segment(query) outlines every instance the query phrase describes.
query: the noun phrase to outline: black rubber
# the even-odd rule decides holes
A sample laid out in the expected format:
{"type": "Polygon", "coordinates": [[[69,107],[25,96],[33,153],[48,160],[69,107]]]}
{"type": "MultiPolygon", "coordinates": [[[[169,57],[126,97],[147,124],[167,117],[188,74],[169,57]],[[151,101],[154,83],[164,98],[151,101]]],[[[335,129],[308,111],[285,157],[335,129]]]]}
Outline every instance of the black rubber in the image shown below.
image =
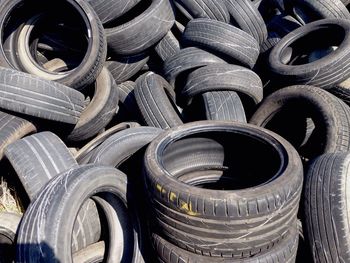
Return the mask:
{"type": "Polygon", "coordinates": [[[323,88],[329,88],[345,80],[350,77],[350,55],[348,51],[350,44],[350,21],[342,19],[326,19],[310,23],[293,31],[284,37],[272,50],[269,57],[269,64],[278,85],[290,85],[299,84],[312,85],[323,88]],[[332,45],[338,46],[337,50],[311,63],[301,61],[300,63],[295,64],[291,64],[291,59],[284,60],[284,54],[291,46],[293,49],[293,53],[303,53],[314,50],[317,46],[317,44],[332,45]],[[310,45],[310,39],[312,39],[312,45],[310,45]],[[323,37],[327,34],[327,38],[323,37]]]}
{"type": "Polygon", "coordinates": [[[183,123],[180,117],[176,107],[175,101],[175,95],[173,89],[166,80],[159,75],[150,72],[143,75],[137,79],[135,89],[135,95],[136,101],[141,113],[144,120],[147,125],[163,129],[166,129],[180,125],[183,123]]]}
{"type": "Polygon", "coordinates": [[[161,59],[162,61],[166,61],[169,57],[171,57],[176,54],[180,51],[180,45],[179,41],[172,32],[171,29],[155,47],[155,50],[158,55],[161,59]]]}
{"type": "Polygon", "coordinates": [[[127,236],[131,242],[126,242],[124,248],[121,261],[128,259],[131,262],[143,262],[141,252],[141,248],[139,232],[139,224],[129,204],[130,194],[127,198],[127,180],[126,175],[113,168],[90,165],[86,165],[75,169],[70,170],[53,178],[38,196],[35,201],[30,204],[22,220],[18,235],[16,250],[16,260],[20,262],[72,262],[72,256],[70,244],[74,221],[83,202],[91,197],[99,204],[106,216],[109,228],[113,231],[110,232],[109,243],[113,246],[108,248],[108,257],[111,262],[120,262],[120,255],[114,244],[118,244],[118,239],[122,238],[113,223],[119,213],[114,206],[110,198],[117,199],[119,206],[125,210],[128,216],[128,223],[132,224],[129,229],[127,236]],[[108,195],[103,193],[108,192],[108,195]]]}
{"type": "Polygon", "coordinates": [[[71,141],[82,141],[90,138],[94,136],[104,129],[107,125],[112,119],[116,113],[118,108],[119,90],[112,76],[106,67],[101,72],[95,83],[95,89],[93,97],[91,101],[87,106],[82,113],[78,122],[71,133],[68,135],[67,139],[71,141]]]}
{"type": "Polygon", "coordinates": [[[120,17],[131,9],[138,3],[142,0],[124,0],[120,1],[108,0],[87,0],[87,1],[93,8],[100,19],[102,23],[106,24],[120,17]]]}
{"type": "Polygon", "coordinates": [[[219,63],[223,64],[227,63],[222,59],[208,52],[198,48],[194,47],[191,47],[182,49],[172,57],[167,59],[164,64],[163,68],[164,76],[174,88],[177,77],[181,75],[181,73],[189,73],[194,70],[201,67],[211,64],[215,64],[219,63]]]}
{"type": "Polygon", "coordinates": [[[123,57],[119,56],[112,59],[114,60],[108,61],[106,62],[106,66],[113,76],[117,84],[119,84],[129,80],[132,77],[138,73],[144,66],[148,62],[149,58],[148,54],[143,53],[131,56],[125,56],[123,57]]]}
{"type": "Polygon", "coordinates": [[[89,161],[92,155],[96,149],[97,148],[106,140],[111,136],[116,133],[117,133],[126,129],[138,127],[141,126],[137,123],[133,122],[122,122],[110,128],[97,136],[85,145],[74,154],[74,156],[79,165],[85,164],[89,163],[89,161]]]}
{"type": "Polygon", "coordinates": [[[105,244],[102,240],[98,242],[93,244],[83,249],[78,251],[73,254],[73,262],[76,263],[99,263],[103,262],[105,254],[105,244]]]}
{"type": "Polygon", "coordinates": [[[257,40],[260,45],[265,41],[268,35],[266,25],[263,18],[254,4],[251,0],[225,0],[226,5],[231,17],[231,23],[238,26],[239,28],[253,36],[257,40]]]}
{"type": "Polygon", "coordinates": [[[197,19],[191,20],[187,25],[183,37],[183,46],[195,46],[203,48],[210,52],[214,52],[221,57],[240,64],[250,68],[254,67],[260,51],[258,42],[249,34],[233,26],[223,22],[202,18],[204,19],[197,19]]]}
{"type": "Polygon", "coordinates": [[[125,55],[132,55],[140,53],[151,47],[161,40],[171,28],[175,21],[173,10],[169,0],[152,0],[152,2],[145,12],[130,21],[129,21],[124,24],[109,28],[105,28],[109,48],[116,54],[125,55]]]}
{"type": "Polygon", "coordinates": [[[230,19],[229,13],[225,4],[224,0],[174,0],[177,7],[183,7],[178,9],[180,13],[181,12],[190,20],[194,18],[206,18],[210,19],[224,22],[229,23],[230,19]]]}
{"type": "Polygon", "coordinates": [[[42,79],[38,77],[10,69],[0,68],[0,108],[15,112],[33,116],[44,119],[71,124],[76,124],[84,108],[84,96],[82,93],[58,83],[42,79]]]}
{"type": "Polygon", "coordinates": [[[239,96],[236,92],[230,91],[216,91],[214,92],[207,92],[202,94],[203,103],[204,103],[207,120],[235,121],[243,122],[245,123],[247,122],[244,109],[241,101],[239,96]]]}
{"type": "Polygon", "coordinates": [[[348,79],[327,90],[328,91],[343,101],[348,105],[350,105],[350,79],[348,79]]]}
{"type": "Polygon", "coordinates": [[[0,112],[0,159],[4,158],[3,157],[5,148],[10,144],[27,135],[36,132],[36,127],[30,122],[24,119],[2,112],[0,112]]]}
{"type": "Polygon", "coordinates": [[[330,153],[340,151],[348,151],[350,148],[350,109],[345,103],[326,91],[316,87],[308,86],[291,86],[275,92],[265,99],[250,120],[250,123],[269,129],[279,134],[289,141],[297,149],[299,153],[306,161],[314,158],[324,153],[330,153]],[[312,134],[307,135],[307,118],[311,118],[315,126],[312,134]]]}
{"type": "Polygon", "coordinates": [[[166,263],[212,263],[257,263],[255,262],[264,263],[294,263],[297,251],[298,245],[298,231],[294,225],[291,234],[286,237],[276,245],[267,252],[262,254],[259,254],[250,258],[244,259],[240,259],[234,260],[230,258],[221,258],[207,257],[191,253],[178,247],[177,247],[156,234],[152,234],[152,239],[154,247],[158,255],[158,257],[166,263]]]}
{"type": "Polygon", "coordinates": [[[252,125],[228,122],[209,121],[191,123],[166,131],[155,139],[147,149],[144,160],[144,167],[146,182],[146,190],[149,194],[156,215],[157,231],[169,241],[184,249],[198,254],[215,257],[246,258],[268,250],[289,233],[291,225],[295,224],[302,187],[302,166],[300,158],[294,148],[280,136],[252,125]],[[183,139],[204,137],[215,140],[225,147],[225,175],[198,181],[190,184],[183,183],[176,179],[176,175],[167,171],[167,167],[175,160],[166,156],[173,151],[167,151],[168,146],[183,139]],[[226,180],[233,177],[237,179],[230,183],[226,180]],[[225,181],[220,184],[220,179],[225,181]],[[239,149],[245,148],[244,152],[239,149]]]}
{"type": "Polygon", "coordinates": [[[249,69],[240,66],[227,64],[213,64],[208,66],[198,69],[189,74],[185,87],[181,91],[182,96],[186,98],[188,102],[196,95],[211,91],[234,91],[238,93],[243,101],[243,105],[248,108],[252,108],[263,99],[263,92],[262,83],[258,75],[249,69]]]}
{"type": "Polygon", "coordinates": [[[269,21],[267,25],[269,32],[273,31],[273,32],[277,33],[280,37],[283,37],[294,30],[302,26],[295,18],[289,15],[281,14],[275,16],[269,21]]]}
{"type": "Polygon", "coordinates": [[[349,166],[350,158],[349,153],[331,153],[322,155],[313,161],[309,167],[306,179],[304,195],[304,207],[307,233],[310,247],[314,262],[346,262],[350,261],[350,255],[349,230],[348,226],[349,212],[347,205],[347,199],[349,188],[347,187],[349,172],[349,166]]]}
{"type": "MultiPolygon", "coordinates": [[[[9,29],[5,26],[15,15],[12,14],[17,8],[27,4],[24,0],[7,0],[2,2],[2,7],[0,11],[0,23],[1,27],[0,34],[0,38],[5,39],[9,36],[4,32],[10,30],[10,34],[15,33],[20,35],[10,41],[18,41],[12,44],[10,51],[5,47],[3,41],[0,45],[0,64],[5,67],[13,68],[33,74],[49,80],[55,80],[63,84],[76,89],[81,89],[93,83],[100,73],[106,58],[107,50],[107,43],[103,27],[101,22],[98,18],[92,7],[84,0],[68,0],[67,3],[74,8],[81,17],[81,20],[85,22],[86,30],[85,35],[88,42],[87,52],[84,56],[80,64],[72,70],[65,72],[58,73],[53,71],[47,71],[34,60],[29,49],[29,42],[31,30],[26,31],[25,36],[20,34],[23,29],[23,25],[29,21],[24,20],[24,22],[13,29],[9,29]],[[17,59],[15,64],[10,62],[17,59]],[[23,48],[20,48],[20,43],[23,48]]],[[[23,19],[28,19],[32,14],[31,8],[26,7],[23,15],[23,19]]],[[[47,3],[44,9],[41,2],[36,8],[39,12],[48,7],[47,3]]],[[[31,28],[35,27],[35,24],[29,25],[31,28]]],[[[55,8],[54,4],[48,8],[55,8]]]]}
{"type": "MultiPolygon", "coordinates": [[[[5,155],[16,172],[26,192],[31,200],[35,200],[37,196],[51,179],[61,173],[79,166],[64,143],[54,134],[50,132],[43,132],[28,136],[9,145],[5,150],[5,155]]],[[[76,251],[89,245],[99,240],[101,233],[101,227],[98,212],[94,202],[89,200],[83,206],[77,218],[74,228],[74,232],[72,240],[72,250],[76,251]]]]}
{"type": "Polygon", "coordinates": [[[19,214],[7,212],[0,212],[0,261],[4,263],[10,262],[14,262],[15,258],[15,251],[16,233],[22,216],[19,214]]]}
{"type": "Polygon", "coordinates": [[[112,166],[117,168],[131,156],[136,152],[142,148],[146,146],[160,134],[163,130],[158,128],[152,127],[136,127],[134,128],[130,128],[119,132],[113,135],[108,138],[99,146],[95,149],[89,161],[90,163],[94,163],[108,166],[112,166]]]}

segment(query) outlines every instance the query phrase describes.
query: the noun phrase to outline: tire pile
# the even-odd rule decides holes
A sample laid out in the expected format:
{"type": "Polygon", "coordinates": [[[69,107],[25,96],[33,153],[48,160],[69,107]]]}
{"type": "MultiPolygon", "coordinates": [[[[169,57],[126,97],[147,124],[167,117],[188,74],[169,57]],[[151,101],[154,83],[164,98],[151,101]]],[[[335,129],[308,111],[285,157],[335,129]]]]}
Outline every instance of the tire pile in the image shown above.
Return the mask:
{"type": "MultiPolygon", "coordinates": [[[[23,214],[5,211],[2,197],[0,203],[0,262],[96,262],[233,263],[350,262],[350,209],[348,205],[350,181],[350,15],[346,0],[36,0],[0,0],[0,159],[1,182],[6,181],[15,192],[23,214]]],[[[6,195],[1,187],[0,196],[6,195]]]]}

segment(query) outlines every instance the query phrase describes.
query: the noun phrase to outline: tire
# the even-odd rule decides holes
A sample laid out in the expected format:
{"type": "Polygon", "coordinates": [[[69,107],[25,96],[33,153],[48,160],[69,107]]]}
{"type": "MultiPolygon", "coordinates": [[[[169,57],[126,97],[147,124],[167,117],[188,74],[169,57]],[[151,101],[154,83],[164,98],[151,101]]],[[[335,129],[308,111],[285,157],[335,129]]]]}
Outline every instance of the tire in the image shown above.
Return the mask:
{"type": "Polygon", "coordinates": [[[68,140],[73,141],[82,141],[90,138],[94,136],[104,129],[112,119],[116,113],[118,108],[119,90],[112,76],[105,67],[96,81],[95,86],[95,91],[93,97],[91,101],[82,113],[78,122],[72,131],[67,138],[68,140]]]}
{"type": "Polygon", "coordinates": [[[187,11],[183,14],[190,19],[197,18],[206,18],[214,20],[221,21],[227,23],[230,21],[230,16],[226,6],[223,0],[176,0],[174,1],[177,5],[183,7],[178,11],[185,10],[187,11]]]}
{"type": "MultiPolygon", "coordinates": [[[[88,40],[87,52],[77,67],[69,71],[60,73],[47,71],[37,63],[33,63],[33,59],[29,46],[32,30],[35,26],[35,22],[27,24],[24,22],[23,28],[17,28],[18,38],[16,41],[16,50],[9,50],[11,51],[1,50],[0,44],[0,62],[3,66],[17,69],[50,80],[54,80],[75,89],[82,89],[93,83],[100,73],[106,58],[107,50],[107,44],[106,39],[102,25],[96,14],[90,5],[83,0],[70,0],[66,2],[73,8],[74,8],[84,22],[86,27],[86,37],[88,40]],[[17,62],[19,67],[9,63],[7,56],[7,52],[15,52],[17,55],[17,62]]],[[[24,6],[27,5],[21,0],[7,1],[2,4],[0,25],[4,25],[8,19],[10,19],[14,10],[19,7],[24,8],[28,13],[30,9],[26,10],[24,6]]],[[[39,5],[38,12],[45,7],[39,5]]],[[[50,6],[50,8],[55,8],[55,6],[50,6]]]]}
{"type": "Polygon", "coordinates": [[[36,127],[30,122],[21,118],[2,112],[0,112],[0,161],[3,157],[5,148],[12,143],[20,139],[25,136],[36,132],[36,127]]]}
{"type": "Polygon", "coordinates": [[[267,30],[266,25],[261,15],[258,10],[254,5],[254,3],[250,0],[224,0],[231,17],[231,23],[234,25],[238,25],[238,27],[252,36],[257,40],[260,45],[267,39],[267,30]]]}
{"type": "Polygon", "coordinates": [[[13,262],[15,258],[15,251],[16,233],[22,216],[18,214],[6,212],[0,212],[0,261],[5,263],[8,262],[13,262]]]}
{"type": "Polygon", "coordinates": [[[313,258],[315,262],[348,262],[350,259],[349,248],[350,244],[349,239],[349,225],[346,223],[348,219],[348,208],[346,204],[348,188],[346,186],[348,181],[349,163],[349,153],[329,153],[319,157],[312,162],[308,170],[306,178],[304,207],[307,233],[312,251],[313,258]]]}
{"type": "Polygon", "coordinates": [[[328,91],[344,102],[348,105],[350,105],[350,79],[347,79],[341,83],[329,89],[328,91]]]}
{"type": "Polygon", "coordinates": [[[200,68],[189,74],[185,87],[181,90],[181,94],[189,103],[194,96],[208,92],[221,91],[234,91],[239,94],[244,106],[249,109],[254,108],[256,104],[262,100],[263,94],[262,82],[257,74],[250,70],[237,65],[221,64],[215,65],[214,64],[200,68]]]}
{"type": "Polygon", "coordinates": [[[133,0],[129,1],[125,0],[121,1],[103,0],[87,0],[87,1],[93,8],[96,13],[103,24],[107,24],[120,17],[126,13],[131,9],[137,4],[141,1],[139,0],[133,0]]]}
{"type": "Polygon", "coordinates": [[[305,161],[308,161],[324,153],[330,153],[340,151],[348,151],[350,147],[349,133],[350,129],[350,110],[347,105],[328,92],[319,88],[308,86],[292,86],[280,90],[272,94],[263,101],[249,122],[255,125],[269,129],[279,134],[293,144],[305,161]],[[303,123],[301,127],[296,125],[301,121],[307,121],[307,118],[311,118],[315,125],[314,131],[303,146],[302,143],[307,135],[307,130],[303,123]],[[292,127],[293,131],[287,131],[291,129],[292,127]]]}
{"type": "Polygon", "coordinates": [[[115,54],[124,55],[133,55],[138,54],[153,46],[162,39],[171,28],[175,21],[175,19],[171,4],[169,0],[152,0],[152,4],[142,14],[130,21],[124,24],[109,28],[105,28],[108,44],[110,48],[115,54]]]}
{"type": "MultiPolygon", "coordinates": [[[[18,237],[16,249],[16,260],[22,262],[37,262],[38,260],[42,262],[72,262],[72,256],[70,248],[71,235],[75,218],[83,202],[94,195],[107,191],[113,198],[117,198],[120,204],[127,211],[128,207],[126,198],[127,184],[126,175],[113,168],[95,166],[93,165],[86,165],[63,173],[52,179],[39,195],[35,201],[29,206],[24,216],[18,233],[18,237]],[[43,221],[41,215],[45,216],[46,220],[43,221]],[[63,183],[66,187],[60,187],[63,183]]],[[[128,242],[129,246],[123,254],[123,258],[127,258],[133,262],[143,262],[140,249],[139,239],[135,231],[139,231],[138,224],[130,209],[128,223],[133,224],[128,229],[129,237],[134,238],[133,242],[128,242]]],[[[110,220],[113,216],[108,212],[113,211],[117,216],[119,213],[112,205],[106,196],[101,195],[95,198],[97,203],[101,198],[105,201],[101,207],[107,217],[108,224],[110,220]]],[[[108,255],[112,262],[119,262],[116,260],[119,256],[113,248],[109,248],[108,255]]],[[[110,233],[110,243],[115,244],[118,233],[114,231],[110,233]]]]}
{"type": "Polygon", "coordinates": [[[293,31],[282,39],[272,50],[269,57],[269,65],[271,70],[279,84],[277,85],[289,85],[300,84],[311,85],[323,88],[329,88],[345,80],[350,77],[350,69],[349,65],[350,56],[348,52],[350,35],[349,33],[345,33],[343,38],[337,50],[329,54],[322,58],[310,63],[294,65],[288,65],[288,61],[282,61],[283,55],[286,49],[290,47],[294,44],[298,53],[298,48],[304,49],[308,44],[308,36],[323,42],[331,39],[340,32],[347,32],[350,30],[350,21],[339,19],[326,19],[314,22],[306,25],[293,31]],[[324,40],[324,34],[328,32],[328,38],[324,40]]]}
{"type": "Polygon", "coordinates": [[[169,58],[176,54],[180,51],[180,43],[172,32],[173,31],[169,31],[159,43],[155,46],[155,50],[156,52],[163,62],[169,58]]]}
{"type": "Polygon", "coordinates": [[[144,160],[144,166],[146,185],[146,190],[149,194],[156,216],[157,228],[161,235],[174,244],[191,252],[212,257],[246,258],[266,251],[288,234],[291,226],[295,223],[302,186],[303,177],[302,166],[299,156],[292,146],[281,137],[264,129],[258,128],[252,125],[228,122],[210,121],[199,122],[187,124],[165,132],[156,138],[147,149],[144,160]],[[209,189],[224,189],[214,187],[220,177],[212,181],[201,182],[202,188],[180,182],[171,174],[167,172],[167,164],[162,161],[168,157],[164,154],[172,143],[188,137],[197,138],[194,136],[214,139],[225,147],[225,157],[230,156],[231,163],[225,158],[226,175],[235,173],[235,178],[244,177],[246,183],[236,181],[230,184],[223,183],[225,191],[209,189]],[[271,152],[265,155],[258,144],[269,145],[271,152]],[[227,149],[240,149],[245,146],[246,156],[239,150],[235,153],[229,153],[227,149]],[[259,160],[260,164],[252,165],[248,160],[259,160]],[[274,165],[270,156],[279,155],[274,165]],[[205,183],[215,183],[207,189],[205,183]],[[268,167],[269,171],[262,171],[263,167],[268,167]],[[276,166],[282,169],[271,169],[276,166]],[[265,178],[261,178],[261,174],[265,174],[265,178]],[[269,156],[267,159],[261,156],[269,156]],[[249,173],[247,169],[253,169],[249,173]],[[230,168],[234,171],[229,172],[230,168]]]}
{"type": "Polygon", "coordinates": [[[18,113],[24,113],[24,114],[40,118],[69,124],[76,124],[84,108],[84,95],[77,91],[63,85],[11,69],[0,68],[0,108],[18,113]]]}
{"type": "Polygon", "coordinates": [[[135,55],[131,56],[121,57],[114,58],[114,60],[106,62],[106,66],[111,73],[113,77],[117,84],[120,84],[126,81],[127,81],[138,73],[148,61],[149,60],[149,56],[143,53],[135,55]]]}
{"type": "Polygon", "coordinates": [[[116,133],[117,133],[126,129],[135,128],[141,126],[137,123],[130,122],[128,123],[121,123],[112,127],[99,135],[92,140],[79,150],[74,156],[79,165],[85,164],[89,163],[91,156],[98,147],[106,140],[111,136],[116,133]]]}
{"type": "Polygon", "coordinates": [[[202,98],[204,103],[207,120],[235,121],[246,123],[247,122],[244,109],[241,101],[239,96],[236,92],[230,91],[221,91],[217,92],[207,92],[202,94],[202,98]]]}
{"type": "Polygon", "coordinates": [[[166,60],[163,67],[164,71],[164,76],[170,84],[171,86],[175,87],[175,83],[178,76],[179,76],[183,73],[189,73],[194,70],[198,68],[212,64],[219,64],[217,63],[225,64],[226,62],[222,59],[208,52],[198,48],[192,47],[182,49],[172,57],[166,60]]]}
{"type": "Polygon", "coordinates": [[[183,123],[179,116],[178,112],[176,111],[175,96],[173,89],[160,75],[155,74],[151,72],[152,73],[147,73],[140,77],[136,82],[135,91],[135,95],[136,101],[144,120],[147,125],[163,129],[166,129],[180,125],[183,123]]]}
{"type": "Polygon", "coordinates": [[[94,152],[90,159],[90,163],[100,164],[101,165],[112,166],[117,168],[131,156],[138,151],[149,144],[153,140],[164,130],[152,127],[137,127],[135,128],[128,129],[119,132],[111,136],[104,141],[94,152]]]}
{"type": "Polygon", "coordinates": [[[289,3],[292,7],[292,11],[297,18],[302,24],[306,24],[319,19],[334,18],[350,19],[350,14],[345,5],[339,0],[322,0],[318,1],[308,0],[294,0],[289,3]]]}
{"type": "Polygon", "coordinates": [[[259,254],[249,259],[244,259],[236,260],[221,258],[207,257],[195,254],[182,249],[177,247],[156,234],[152,234],[152,238],[153,244],[158,255],[159,259],[163,260],[163,262],[168,263],[182,262],[185,263],[210,263],[208,262],[217,263],[256,263],[254,262],[265,263],[273,262],[280,263],[294,263],[297,251],[298,245],[298,233],[296,227],[292,227],[293,231],[285,238],[279,243],[264,254],[259,254]]]}
{"type": "MultiPolygon", "coordinates": [[[[35,200],[37,196],[51,179],[61,173],[79,166],[64,143],[55,135],[49,132],[43,132],[30,136],[26,137],[11,144],[5,149],[5,155],[16,172],[30,199],[35,200]]],[[[84,204],[84,205],[78,216],[77,221],[74,227],[74,236],[72,239],[72,250],[76,251],[99,240],[101,233],[101,229],[98,212],[94,203],[90,200],[84,204]]]]}
{"type": "MultiPolygon", "coordinates": [[[[269,32],[269,34],[268,38],[264,41],[260,47],[261,51],[261,55],[264,56],[265,61],[267,56],[268,59],[268,56],[270,53],[272,49],[275,45],[277,45],[281,39],[281,38],[278,34],[273,32],[269,32]]],[[[266,64],[264,64],[264,67],[266,67],[266,64]]]]}
{"type": "Polygon", "coordinates": [[[249,34],[233,26],[226,23],[208,19],[193,19],[187,25],[183,37],[183,46],[196,46],[208,50],[209,52],[213,52],[219,56],[231,62],[238,63],[247,67],[252,68],[255,64],[259,55],[259,51],[260,51],[258,42],[249,34]]]}
{"type": "Polygon", "coordinates": [[[104,257],[105,253],[105,243],[102,241],[95,243],[81,250],[80,250],[73,254],[73,262],[76,263],[99,263],[103,262],[104,257]]]}

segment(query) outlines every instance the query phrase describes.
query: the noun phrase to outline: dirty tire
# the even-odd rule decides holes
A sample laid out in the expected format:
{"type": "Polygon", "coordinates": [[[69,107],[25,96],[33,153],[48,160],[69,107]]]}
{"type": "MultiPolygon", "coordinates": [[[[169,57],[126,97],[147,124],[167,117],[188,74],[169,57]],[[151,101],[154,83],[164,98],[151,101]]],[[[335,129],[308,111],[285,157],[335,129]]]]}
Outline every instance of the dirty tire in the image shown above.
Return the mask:
{"type": "Polygon", "coordinates": [[[116,113],[118,108],[119,90],[112,76],[106,67],[101,72],[100,76],[96,80],[95,87],[95,91],[93,97],[91,101],[87,106],[82,113],[78,122],[72,131],[67,138],[68,140],[73,141],[82,141],[90,138],[94,136],[106,127],[116,113]]]}
{"type": "Polygon", "coordinates": [[[16,233],[22,217],[20,214],[13,213],[7,212],[0,212],[0,261],[5,263],[8,262],[13,262],[15,258],[15,251],[16,233]]]}
{"type": "Polygon", "coordinates": [[[175,87],[176,78],[185,72],[190,72],[198,68],[212,64],[225,64],[226,62],[222,59],[208,52],[198,48],[194,47],[190,47],[182,49],[173,56],[167,59],[164,64],[163,68],[164,76],[171,85],[175,87]]]}
{"type": "MultiPolygon", "coordinates": [[[[203,121],[188,124],[166,131],[155,139],[149,146],[145,154],[144,165],[146,187],[151,199],[156,216],[157,228],[161,235],[174,244],[191,252],[208,256],[219,257],[247,258],[266,251],[289,234],[292,226],[296,224],[298,207],[302,188],[303,174],[300,158],[294,148],[281,137],[267,130],[252,125],[228,122],[210,121],[203,121]],[[276,174],[270,175],[275,179],[271,180],[265,178],[268,182],[255,182],[252,191],[245,189],[220,191],[200,188],[178,181],[175,175],[168,172],[166,168],[168,164],[163,161],[167,158],[165,149],[175,141],[194,136],[203,137],[209,136],[211,132],[215,133],[215,139],[219,140],[226,134],[231,134],[226,138],[233,138],[238,132],[239,142],[246,136],[255,141],[251,142],[257,155],[258,140],[265,145],[270,145],[279,157],[276,165],[281,168],[276,174]],[[243,234],[247,239],[239,239],[243,234]]],[[[237,160],[234,166],[235,175],[240,168],[237,160]]],[[[227,141],[220,141],[226,148],[232,150],[227,141]]],[[[243,173],[247,174],[248,165],[244,165],[243,173]]],[[[261,173],[261,167],[267,163],[261,160],[264,164],[255,172],[261,173]]],[[[253,149],[246,158],[252,158],[253,149]]],[[[202,183],[210,182],[210,179],[205,179],[202,183]]],[[[237,142],[230,141],[237,147],[237,142]]],[[[169,159],[170,163],[174,159],[169,159]]]]}
{"type": "Polygon", "coordinates": [[[204,103],[207,120],[235,121],[243,122],[245,123],[247,122],[244,109],[241,101],[239,96],[236,92],[230,91],[218,91],[216,92],[207,92],[202,94],[203,103],[204,103]]]}
{"type": "Polygon", "coordinates": [[[322,155],[314,160],[309,167],[306,178],[304,202],[304,206],[307,234],[309,239],[311,251],[315,262],[335,262],[339,261],[346,262],[350,261],[349,225],[347,224],[349,217],[348,208],[346,205],[348,193],[349,169],[350,157],[348,153],[330,153],[322,155]]]}
{"type": "MultiPolygon", "coordinates": [[[[343,19],[325,19],[310,23],[293,31],[281,39],[281,40],[272,50],[269,57],[269,65],[272,72],[279,82],[279,85],[291,85],[300,84],[311,85],[322,88],[330,88],[333,86],[342,82],[350,77],[350,68],[349,64],[350,60],[349,48],[350,44],[350,21],[343,19]],[[316,32],[321,29],[330,31],[327,32],[333,32],[336,36],[340,31],[345,32],[343,40],[336,51],[332,52],[326,56],[313,62],[299,65],[289,65],[282,61],[284,52],[297,40],[316,32]]],[[[334,36],[328,35],[331,39],[334,36]]]]}
{"type": "Polygon", "coordinates": [[[163,130],[158,128],[152,127],[135,127],[121,131],[113,135],[108,138],[97,148],[95,150],[90,159],[90,163],[94,163],[108,166],[112,166],[117,168],[131,156],[135,153],[141,149],[146,146],[158,136],[163,130]]]}
{"type": "Polygon", "coordinates": [[[147,125],[163,129],[166,129],[180,125],[183,123],[179,116],[176,108],[175,99],[175,95],[173,89],[166,80],[161,77],[161,76],[151,72],[143,75],[136,81],[135,94],[136,101],[144,120],[147,125]]]}
{"type": "Polygon", "coordinates": [[[140,54],[128,56],[112,58],[114,59],[106,62],[106,66],[111,73],[113,77],[117,84],[119,84],[129,80],[132,77],[138,73],[144,66],[148,62],[149,58],[148,54],[142,53],[140,54]]]}
{"type": "Polygon", "coordinates": [[[155,50],[156,52],[163,62],[180,51],[180,45],[179,41],[172,32],[171,29],[155,47],[155,50]]]}
{"type": "Polygon", "coordinates": [[[146,11],[134,19],[116,27],[108,28],[105,29],[109,48],[116,54],[123,55],[132,55],[140,53],[151,47],[160,41],[172,27],[175,21],[173,10],[169,0],[152,0],[152,4],[148,7],[146,11]]]}
{"type": "Polygon", "coordinates": [[[218,21],[202,18],[204,19],[197,19],[191,20],[187,25],[183,37],[183,42],[184,46],[195,46],[206,49],[210,52],[214,52],[219,56],[247,67],[252,68],[256,62],[260,51],[258,42],[251,35],[231,25],[218,21]]]}
{"type": "MultiPolygon", "coordinates": [[[[103,198],[105,205],[109,205],[109,200],[101,194],[108,189],[109,195],[119,199],[121,204],[127,209],[126,193],[127,189],[127,182],[126,175],[113,168],[90,165],[86,165],[63,173],[53,178],[38,196],[35,201],[31,203],[23,217],[19,231],[16,249],[16,260],[22,262],[72,262],[72,257],[70,245],[73,226],[76,217],[83,202],[94,195],[101,193],[98,198],[103,198]],[[46,220],[42,222],[41,215],[45,215],[46,220]],[[66,188],[60,186],[66,184],[66,188]],[[32,247],[27,245],[32,243],[32,247]]],[[[135,242],[128,243],[130,247],[126,256],[134,262],[142,262],[142,258],[138,240],[136,233],[139,224],[133,224],[132,233],[135,242]]],[[[109,249],[108,253],[112,261],[118,257],[113,249],[109,249]]],[[[113,231],[110,241],[111,243],[117,241],[112,239],[119,238],[113,231]]],[[[133,213],[129,209],[130,218],[135,218],[130,215],[133,213]]],[[[105,213],[106,211],[105,207],[101,206],[105,213]]]]}
{"type": "Polygon", "coordinates": [[[0,159],[4,158],[3,157],[5,148],[10,144],[16,141],[29,134],[37,132],[36,131],[36,127],[30,122],[24,119],[2,112],[0,112],[0,159]]]}
{"type": "MultiPolygon", "coordinates": [[[[30,199],[34,201],[36,197],[42,190],[52,178],[65,171],[78,167],[77,163],[64,143],[54,134],[50,132],[44,132],[28,136],[9,145],[5,150],[5,155],[16,172],[30,199]]],[[[74,232],[72,240],[72,250],[76,251],[99,240],[101,233],[101,229],[98,212],[94,203],[89,199],[83,206],[77,218],[74,228],[74,232]]]]}
{"type": "MultiPolygon", "coordinates": [[[[319,88],[310,86],[291,86],[273,93],[263,101],[249,122],[255,125],[266,128],[278,133],[286,139],[290,141],[303,157],[308,159],[312,159],[324,153],[330,153],[340,151],[348,151],[350,148],[350,140],[349,136],[350,126],[350,108],[343,102],[328,92],[319,88]],[[321,132],[322,143],[309,139],[309,146],[303,148],[297,140],[294,144],[287,134],[281,133],[273,124],[276,117],[278,121],[278,114],[283,112],[283,110],[287,110],[301,118],[305,118],[310,117],[315,123],[316,128],[315,131],[321,132]],[[324,147],[317,147],[322,144],[324,147]]],[[[294,126],[288,126],[288,122],[291,123],[291,119],[288,120],[284,119],[286,123],[279,124],[280,128],[292,129],[294,134],[298,133],[294,126]]]]}
{"type": "Polygon", "coordinates": [[[58,83],[50,81],[11,69],[0,68],[0,108],[44,119],[71,124],[76,124],[84,108],[84,96],[82,93],[58,83]]]}
{"type": "Polygon", "coordinates": [[[251,0],[225,0],[226,5],[232,19],[236,25],[244,31],[251,35],[257,40],[260,45],[267,39],[267,30],[266,25],[263,18],[254,4],[251,0]]]}

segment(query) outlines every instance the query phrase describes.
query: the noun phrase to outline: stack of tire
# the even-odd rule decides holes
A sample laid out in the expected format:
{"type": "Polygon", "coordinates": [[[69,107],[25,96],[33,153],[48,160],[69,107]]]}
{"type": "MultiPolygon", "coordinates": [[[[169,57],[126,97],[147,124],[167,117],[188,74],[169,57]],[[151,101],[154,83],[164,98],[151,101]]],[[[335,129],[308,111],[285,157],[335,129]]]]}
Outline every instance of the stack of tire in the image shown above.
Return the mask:
{"type": "Polygon", "coordinates": [[[349,0],[63,0],[0,0],[0,179],[6,178],[14,184],[24,211],[23,215],[0,212],[0,262],[163,262],[167,263],[222,262],[350,262],[350,234],[348,213],[350,134],[350,14],[346,6],[349,0]],[[300,231],[305,237],[299,240],[300,231]]]}

